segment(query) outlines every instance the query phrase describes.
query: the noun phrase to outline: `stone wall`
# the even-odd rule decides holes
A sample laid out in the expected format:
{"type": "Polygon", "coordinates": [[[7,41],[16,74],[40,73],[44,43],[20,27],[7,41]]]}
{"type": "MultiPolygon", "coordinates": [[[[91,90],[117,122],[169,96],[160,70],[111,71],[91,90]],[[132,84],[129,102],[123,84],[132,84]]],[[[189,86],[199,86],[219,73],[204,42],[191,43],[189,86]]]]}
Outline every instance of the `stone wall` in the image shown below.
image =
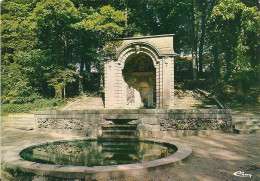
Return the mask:
{"type": "Polygon", "coordinates": [[[117,109],[101,109],[103,110],[63,111],[40,111],[35,113],[35,118],[38,123],[38,129],[49,131],[60,132],[67,134],[73,134],[91,137],[100,137],[102,134],[101,126],[105,124],[137,124],[137,130],[140,138],[158,138],[175,137],[193,135],[206,134],[224,132],[232,132],[232,121],[231,110],[225,109],[209,109],[187,110],[176,110],[154,109],[133,109],[129,110],[117,109]]]}

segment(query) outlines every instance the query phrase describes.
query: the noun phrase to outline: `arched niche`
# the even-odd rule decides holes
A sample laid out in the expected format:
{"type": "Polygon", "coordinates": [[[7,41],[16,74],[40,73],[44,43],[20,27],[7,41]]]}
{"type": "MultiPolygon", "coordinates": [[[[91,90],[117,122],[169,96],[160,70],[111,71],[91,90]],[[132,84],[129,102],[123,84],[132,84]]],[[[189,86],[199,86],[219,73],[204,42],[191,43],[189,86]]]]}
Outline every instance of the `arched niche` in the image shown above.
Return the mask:
{"type": "Polygon", "coordinates": [[[151,57],[144,53],[135,53],[126,58],[124,65],[124,68],[122,69],[122,73],[124,80],[128,86],[127,89],[133,89],[137,91],[138,91],[139,95],[135,96],[134,92],[130,90],[127,90],[127,97],[126,104],[128,105],[134,102],[141,102],[141,103],[140,107],[151,108],[156,106],[156,69],[153,62],[151,57]],[[139,100],[136,99],[141,99],[139,100]]]}

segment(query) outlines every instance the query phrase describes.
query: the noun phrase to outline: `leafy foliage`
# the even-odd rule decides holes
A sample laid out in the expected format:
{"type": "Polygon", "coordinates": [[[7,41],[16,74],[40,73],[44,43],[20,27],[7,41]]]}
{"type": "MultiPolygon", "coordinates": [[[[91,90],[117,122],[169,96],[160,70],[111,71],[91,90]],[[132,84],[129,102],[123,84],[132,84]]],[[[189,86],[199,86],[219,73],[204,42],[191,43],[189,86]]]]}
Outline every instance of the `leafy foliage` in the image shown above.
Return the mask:
{"type": "MultiPolygon", "coordinates": [[[[236,98],[245,94],[250,94],[251,89],[257,87],[255,83],[259,81],[259,9],[257,0],[248,1],[244,0],[192,0],[188,1],[178,0],[155,0],[151,1],[143,0],[134,1],[130,0],[107,0],[101,1],[95,0],[91,1],[77,0],[46,0],[40,1],[16,0],[12,1],[5,0],[1,1],[1,25],[2,95],[2,103],[14,104],[31,103],[42,97],[49,98],[54,96],[59,99],[64,98],[72,91],[76,93],[88,92],[99,85],[99,80],[103,72],[102,59],[104,47],[107,41],[127,36],[131,36],[139,34],[146,35],[164,34],[175,33],[174,47],[176,52],[182,55],[192,55],[192,61],[187,62],[188,72],[193,71],[193,79],[199,72],[199,78],[209,80],[212,86],[218,88],[220,84],[223,89],[219,89],[219,93],[225,94],[231,90],[236,92],[236,98]],[[94,64],[100,74],[91,74],[91,68],[94,64]]],[[[186,71],[184,63],[177,63],[177,67],[186,71]]]]}
{"type": "Polygon", "coordinates": [[[49,110],[53,109],[58,106],[62,106],[63,104],[63,102],[61,101],[57,101],[53,99],[47,100],[49,99],[38,99],[33,102],[21,104],[9,104],[11,103],[3,104],[1,107],[1,114],[18,113],[27,113],[31,111],[49,110]]]}
{"type": "Polygon", "coordinates": [[[65,98],[66,92],[66,87],[76,86],[75,82],[80,82],[84,83],[86,78],[90,77],[90,66],[94,64],[99,68],[101,63],[100,55],[96,52],[101,52],[105,41],[117,37],[123,33],[126,19],[123,12],[114,10],[111,6],[107,6],[99,7],[95,9],[87,6],[79,5],[77,9],[71,0],[45,0],[43,1],[3,1],[2,6],[2,54],[2,85],[3,90],[2,95],[2,102],[7,103],[24,103],[31,102],[40,97],[52,97],[54,94],[57,99],[65,98]],[[75,71],[79,66],[79,72],[75,71]]]}

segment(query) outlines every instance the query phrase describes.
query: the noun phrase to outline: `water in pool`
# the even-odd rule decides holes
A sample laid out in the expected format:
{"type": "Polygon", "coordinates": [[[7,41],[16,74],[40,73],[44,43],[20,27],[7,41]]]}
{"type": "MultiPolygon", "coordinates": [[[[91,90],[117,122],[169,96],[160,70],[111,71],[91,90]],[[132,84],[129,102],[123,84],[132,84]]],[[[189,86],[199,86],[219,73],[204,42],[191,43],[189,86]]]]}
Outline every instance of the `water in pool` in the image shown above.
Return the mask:
{"type": "Polygon", "coordinates": [[[24,159],[30,161],[49,164],[60,165],[90,166],[98,166],[115,165],[137,163],[159,159],[165,157],[174,153],[177,149],[173,145],[156,143],[156,142],[133,140],[80,140],[82,141],[60,142],[56,142],[51,144],[47,144],[38,146],[30,147],[22,151],[19,155],[24,159]]]}

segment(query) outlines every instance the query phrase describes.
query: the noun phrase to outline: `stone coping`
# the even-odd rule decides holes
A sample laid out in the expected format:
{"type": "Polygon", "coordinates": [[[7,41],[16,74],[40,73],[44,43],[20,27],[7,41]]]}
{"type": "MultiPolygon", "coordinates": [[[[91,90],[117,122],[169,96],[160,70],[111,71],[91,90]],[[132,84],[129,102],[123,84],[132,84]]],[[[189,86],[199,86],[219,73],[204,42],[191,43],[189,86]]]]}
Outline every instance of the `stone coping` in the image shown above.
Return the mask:
{"type": "Polygon", "coordinates": [[[176,34],[163,34],[159,35],[153,35],[147,36],[133,37],[127,37],[120,39],[116,39],[120,41],[121,40],[127,40],[142,39],[152,38],[163,37],[171,37],[175,35],[176,34]]]}
{"type": "Polygon", "coordinates": [[[92,110],[88,109],[90,110],[60,110],[40,111],[35,111],[34,114],[36,115],[40,115],[59,114],[69,114],[73,113],[82,114],[186,114],[231,114],[231,109],[168,109],[170,110],[164,109],[102,109],[92,110]]]}
{"type": "Polygon", "coordinates": [[[88,166],[55,165],[36,163],[22,159],[19,154],[23,150],[31,146],[35,146],[47,143],[51,143],[59,141],[89,140],[97,139],[96,138],[84,137],[78,137],[80,138],[66,139],[61,139],[31,143],[9,151],[5,154],[4,154],[2,159],[4,168],[19,170],[23,172],[27,172],[32,173],[36,175],[42,176],[46,176],[62,178],[77,179],[86,179],[84,180],[93,179],[110,179],[141,175],[147,174],[150,171],[164,168],[168,166],[174,166],[175,164],[179,164],[187,158],[192,152],[191,148],[181,143],[172,141],[156,139],[141,139],[141,141],[149,141],[161,143],[165,143],[173,145],[179,149],[175,153],[169,156],[156,160],[133,164],[114,165],[108,166],[100,166],[86,167],[88,166]]]}

